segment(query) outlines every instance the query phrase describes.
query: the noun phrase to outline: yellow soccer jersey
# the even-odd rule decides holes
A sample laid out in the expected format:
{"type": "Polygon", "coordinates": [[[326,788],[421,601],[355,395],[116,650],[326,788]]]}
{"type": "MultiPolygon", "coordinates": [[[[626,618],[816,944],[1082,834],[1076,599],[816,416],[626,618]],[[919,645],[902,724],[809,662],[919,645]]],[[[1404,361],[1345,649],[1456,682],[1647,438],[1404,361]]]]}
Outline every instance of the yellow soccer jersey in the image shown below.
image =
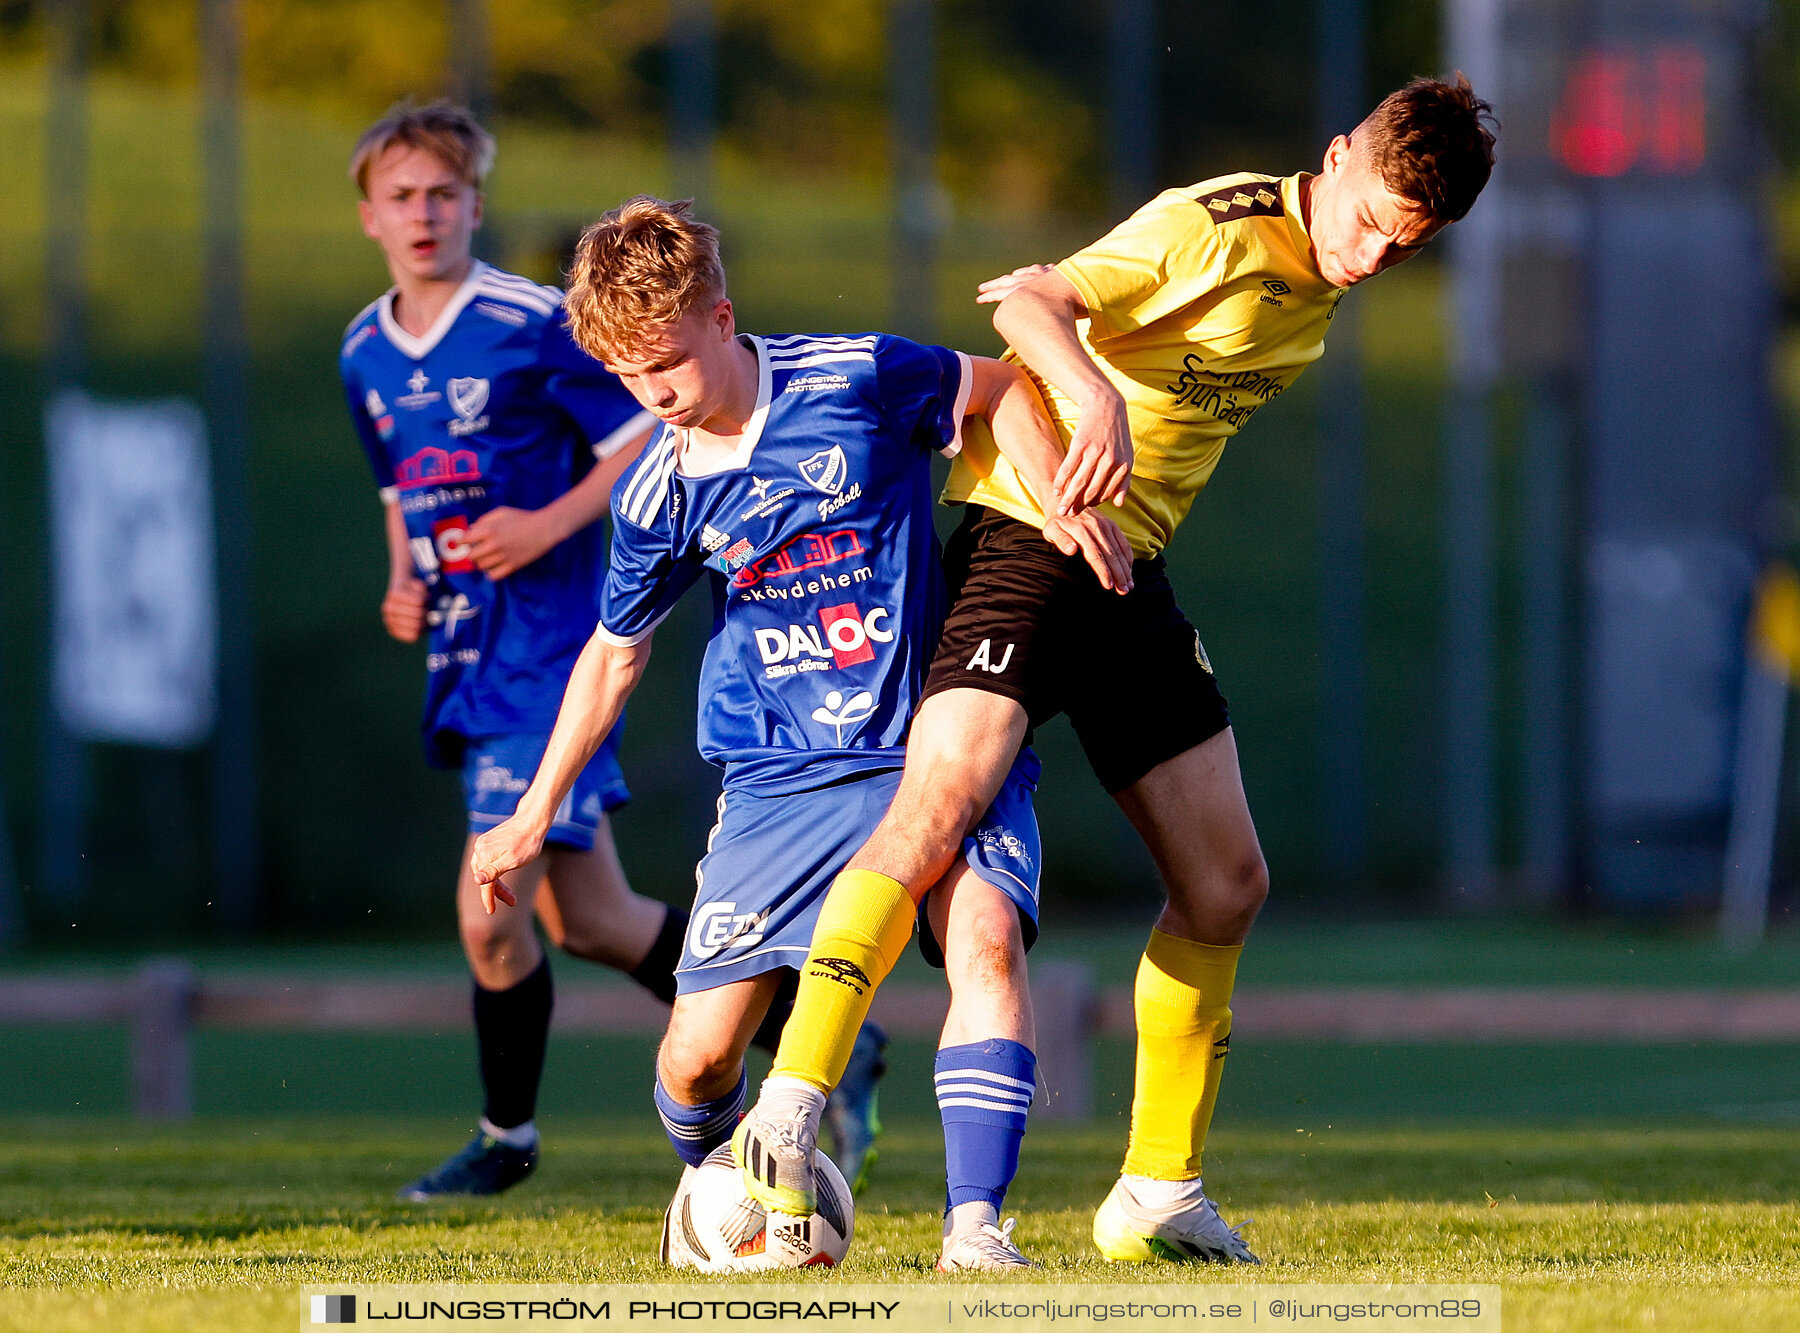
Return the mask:
{"type": "MultiPolygon", "coordinates": [[[[1225,442],[1266,402],[1280,393],[1323,351],[1323,334],[1342,294],[1316,272],[1300,208],[1300,177],[1274,178],[1246,172],[1163,193],[1103,238],[1056,266],[1080,294],[1090,314],[1076,325],[1083,346],[1125,399],[1136,453],[1130,490],[1124,504],[1103,509],[1119,524],[1141,559],[1165,547],[1219,461],[1225,442]]],[[[984,423],[971,419],[943,497],[946,503],[977,502],[1039,527],[1044,516],[1015,470],[998,453],[984,423]]],[[[1034,373],[1033,377],[1066,444],[1080,415],[1074,402],[1034,373]]]]}

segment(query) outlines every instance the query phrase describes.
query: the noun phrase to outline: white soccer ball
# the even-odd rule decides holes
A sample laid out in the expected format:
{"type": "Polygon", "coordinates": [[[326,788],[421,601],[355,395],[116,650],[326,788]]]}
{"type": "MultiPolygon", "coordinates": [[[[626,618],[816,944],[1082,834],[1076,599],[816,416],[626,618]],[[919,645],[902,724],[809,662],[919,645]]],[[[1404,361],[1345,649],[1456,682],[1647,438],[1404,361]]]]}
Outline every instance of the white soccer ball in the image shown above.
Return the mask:
{"type": "Polygon", "coordinates": [[[662,1259],[676,1267],[691,1267],[707,1273],[753,1272],[818,1265],[835,1266],[847,1253],[854,1231],[854,1210],[849,1187],[835,1164],[822,1152],[815,1152],[813,1168],[818,1211],[809,1217],[769,1212],[748,1196],[729,1144],[712,1152],[699,1167],[687,1169],[668,1209],[662,1259]]]}

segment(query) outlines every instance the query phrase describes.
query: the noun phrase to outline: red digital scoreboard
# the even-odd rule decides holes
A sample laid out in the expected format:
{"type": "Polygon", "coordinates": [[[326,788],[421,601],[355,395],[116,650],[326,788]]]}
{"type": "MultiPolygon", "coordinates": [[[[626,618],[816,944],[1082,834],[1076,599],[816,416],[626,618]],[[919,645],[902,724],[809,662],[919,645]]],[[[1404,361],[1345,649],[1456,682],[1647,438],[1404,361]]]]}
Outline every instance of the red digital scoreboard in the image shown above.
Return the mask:
{"type": "Polygon", "coordinates": [[[1561,94],[1550,119],[1548,151],[1567,172],[1580,177],[1612,178],[1634,173],[1668,177],[1697,175],[1706,164],[1709,133],[1706,51],[1695,43],[1675,42],[1644,49],[1598,48],[1579,51],[1567,66],[1561,94]]]}

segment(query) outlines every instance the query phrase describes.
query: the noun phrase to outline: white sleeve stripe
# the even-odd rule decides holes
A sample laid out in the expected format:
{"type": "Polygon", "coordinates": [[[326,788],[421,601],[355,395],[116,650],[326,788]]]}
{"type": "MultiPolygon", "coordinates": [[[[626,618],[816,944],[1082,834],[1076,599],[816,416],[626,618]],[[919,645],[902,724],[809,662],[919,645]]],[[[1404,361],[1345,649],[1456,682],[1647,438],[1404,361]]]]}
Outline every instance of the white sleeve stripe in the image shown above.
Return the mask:
{"type": "Polygon", "coordinates": [[[610,630],[602,623],[596,625],[595,636],[605,643],[619,647],[633,647],[648,639],[669,614],[666,610],[648,626],[634,635],[619,635],[610,630]]]}
{"type": "Polygon", "coordinates": [[[972,393],[974,376],[972,362],[965,353],[957,350],[956,355],[961,373],[961,378],[952,415],[952,438],[939,450],[945,457],[954,457],[960,453],[962,446],[962,430],[968,403],[972,393]]]}
{"type": "Polygon", "coordinates": [[[603,461],[611,457],[640,434],[657,419],[647,410],[642,410],[592,445],[592,451],[596,459],[603,461]]]}
{"type": "Polygon", "coordinates": [[[521,293],[539,299],[561,300],[562,295],[560,289],[535,282],[520,275],[507,273],[490,267],[482,275],[483,283],[515,289],[521,293]]]}
{"type": "Polygon", "coordinates": [[[636,497],[640,494],[648,479],[660,465],[661,454],[658,446],[653,446],[649,453],[640,457],[636,470],[632,475],[621,498],[622,502],[619,508],[621,512],[628,511],[634,506],[636,497]]]}
{"type": "Polygon", "coordinates": [[[668,438],[647,457],[641,459],[638,468],[624,496],[621,510],[635,522],[639,521],[637,514],[640,502],[647,492],[656,485],[658,475],[667,464],[672,464],[673,458],[672,438],[668,438]]]}
{"type": "Polygon", "coordinates": [[[536,292],[528,292],[514,288],[501,287],[485,278],[477,284],[477,294],[533,309],[538,313],[547,316],[553,314],[558,307],[559,302],[536,292]]]}
{"type": "Polygon", "coordinates": [[[672,456],[666,465],[659,465],[656,471],[657,475],[650,486],[643,491],[625,510],[625,517],[638,526],[647,526],[649,518],[667,493],[669,478],[674,465],[672,456]]]}
{"type": "Polygon", "coordinates": [[[874,348],[879,335],[870,334],[859,337],[839,336],[791,335],[764,340],[771,349],[780,349],[783,353],[798,350],[802,347],[837,347],[841,346],[874,348]]]}
{"type": "Polygon", "coordinates": [[[516,286],[532,292],[540,292],[547,290],[546,286],[521,275],[496,268],[490,267],[483,274],[484,280],[491,281],[499,284],[516,286]]]}
{"type": "Polygon", "coordinates": [[[676,459],[672,450],[659,467],[654,482],[640,498],[633,521],[641,525],[646,524],[655,510],[662,502],[668,491],[672,474],[676,465],[676,459]]]}
{"type": "Polygon", "coordinates": [[[397,503],[400,497],[400,492],[398,486],[387,486],[379,488],[378,493],[379,498],[384,505],[397,503]]]}
{"type": "Polygon", "coordinates": [[[770,369],[799,369],[834,362],[860,361],[873,363],[874,357],[872,352],[845,349],[844,350],[811,352],[797,357],[770,357],[768,363],[770,369]]]}
{"type": "Polygon", "coordinates": [[[1012,1088],[1024,1088],[1028,1093],[1038,1086],[1033,1083],[1026,1083],[1025,1079],[1009,1078],[1004,1074],[992,1074],[984,1069],[947,1069],[932,1078],[933,1083],[943,1083],[943,1079],[952,1078],[982,1078],[1012,1088]]]}

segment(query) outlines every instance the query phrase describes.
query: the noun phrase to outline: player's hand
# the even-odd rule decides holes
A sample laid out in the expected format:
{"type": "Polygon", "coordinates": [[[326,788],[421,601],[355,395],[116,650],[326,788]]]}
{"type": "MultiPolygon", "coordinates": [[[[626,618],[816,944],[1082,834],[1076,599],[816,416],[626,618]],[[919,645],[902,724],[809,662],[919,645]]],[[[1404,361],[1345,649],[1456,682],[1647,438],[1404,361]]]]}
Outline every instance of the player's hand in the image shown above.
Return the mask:
{"type": "Polygon", "coordinates": [[[998,304],[1014,291],[1049,271],[1053,266],[1046,264],[1035,264],[1018,268],[1006,275],[985,281],[978,285],[976,299],[978,303],[998,304]]]}
{"type": "Polygon", "coordinates": [[[1088,510],[1078,515],[1048,519],[1043,530],[1045,538],[1066,555],[1081,554],[1103,586],[1124,595],[1133,585],[1132,570],[1133,556],[1127,539],[1116,523],[1096,510],[1088,510]]]}
{"type": "Polygon", "coordinates": [[[469,529],[469,551],[475,565],[492,580],[499,581],[539,559],[555,546],[559,538],[545,518],[543,512],[499,506],[481,515],[469,529]]]}
{"type": "Polygon", "coordinates": [[[1060,516],[1074,515],[1100,502],[1120,503],[1129,491],[1133,453],[1125,402],[1115,391],[1084,408],[1055,479],[1056,512],[1060,516]]]}
{"type": "Polygon", "coordinates": [[[416,578],[409,577],[403,580],[391,583],[381,604],[380,612],[383,624],[390,636],[402,643],[415,643],[425,630],[428,594],[426,583],[416,578]]]}
{"type": "Polygon", "coordinates": [[[528,865],[540,855],[543,849],[544,833],[516,815],[479,836],[473,846],[470,859],[471,872],[481,895],[485,912],[491,916],[496,910],[496,900],[509,906],[517,905],[516,895],[503,883],[502,876],[528,865]]]}

